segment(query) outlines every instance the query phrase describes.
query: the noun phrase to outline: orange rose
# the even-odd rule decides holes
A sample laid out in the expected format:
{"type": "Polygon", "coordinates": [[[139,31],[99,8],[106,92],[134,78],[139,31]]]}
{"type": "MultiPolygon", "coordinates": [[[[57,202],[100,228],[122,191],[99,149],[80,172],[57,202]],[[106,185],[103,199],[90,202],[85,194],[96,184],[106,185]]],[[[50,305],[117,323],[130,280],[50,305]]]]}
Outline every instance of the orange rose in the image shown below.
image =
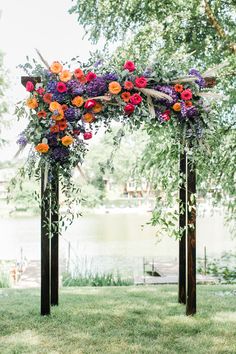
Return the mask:
{"type": "Polygon", "coordinates": [[[40,143],[35,147],[35,150],[41,153],[47,153],[49,149],[49,148],[48,144],[40,143]]]}
{"type": "Polygon", "coordinates": [[[175,91],[178,92],[182,92],[183,90],[183,85],[180,84],[176,84],[174,87],[175,91]]]}
{"type": "Polygon", "coordinates": [[[185,104],[186,107],[190,107],[194,104],[190,101],[186,101],[185,104]]]}
{"type": "Polygon", "coordinates": [[[64,146],[68,146],[72,144],[74,140],[71,136],[64,136],[61,140],[61,141],[64,146]]]}
{"type": "Polygon", "coordinates": [[[56,101],[54,101],[50,103],[49,110],[52,112],[59,109],[62,109],[61,105],[56,101]]]}
{"type": "Polygon", "coordinates": [[[109,92],[116,95],[120,93],[121,89],[122,89],[120,84],[118,82],[114,81],[112,82],[110,82],[109,87],[109,92]]]}
{"type": "Polygon", "coordinates": [[[67,127],[67,122],[64,118],[62,121],[61,119],[58,123],[59,129],[60,131],[64,131],[67,127]]]}
{"type": "Polygon", "coordinates": [[[57,61],[54,61],[50,67],[51,72],[55,74],[59,74],[62,70],[63,69],[62,65],[57,61]]]}
{"type": "Polygon", "coordinates": [[[87,83],[86,75],[85,77],[84,75],[78,78],[78,79],[81,84],[83,84],[87,83]]]}
{"type": "Polygon", "coordinates": [[[46,93],[45,95],[44,93],[43,100],[44,102],[48,104],[50,104],[52,100],[52,94],[50,93],[46,93]]]}
{"type": "Polygon", "coordinates": [[[76,69],[74,72],[74,76],[78,79],[79,79],[84,76],[84,72],[80,69],[76,69]]]}
{"type": "Polygon", "coordinates": [[[83,119],[86,123],[90,123],[94,121],[95,119],[94,115],[91,113],[87,113],[83,115],[83,119]]]}
{"type": "Polygon", "coordinates": [[[181,111],[181,104],[178,102],[176,103],[172,106],[173,110],[177,112],[181,111]]]}
{"type": "Polygon", "coordinates": [[[50,132],[53,133],[58,133],[59,131],[59,125],[55,125],[50,127],[50,132]]]}
{"type": "Polygon", "coordinates": [[[37,113],[38,118],[46,118],[47,114],[46,111],[42,110],[37,113]]]}
{"type": "Polygon", "coordinates": [[[72,73],[68,70],[65,70],[61,72],[60,76],[59,76],[61,81],[64,82],[65,82],[69,81],[72,77],[72,73]]]}
{"type": "Polygon", "coordinates": [[[29,98],[28,100],[27,98],[26,104],[28,108],[33,109],[37,108],[38,106],[38,102],[36,98],[29,98]]]}
{"type": "Polygon", "coordinates": [[[121,98],[122,98],[124,102],[129,102],[131,96],[130,92],[124,92],[121,94],[121,98]]]}
{"type": "Polygon", "coordinates": [[[50,117],[53,119],[57,121],[62,120],[64,117],[64,110],[63,112],[62,108],[58,108],[58,109],[54,111],[52,116],[50,117]]]}
{"type": "Polygon", "coordinates": [[[94,113],[98,113],[102,111],[103,107],[101,103],[100,102],[96,102],[95,106],[92,108],[92,110],[94,113]]]}
{"type": "Polygon", "coordinates": [[[72,104],[76,106],[77,107],[81,107],[83,105],[84,101],[84,100],[81,96],[77,96],[72,100],[72,104]]]}

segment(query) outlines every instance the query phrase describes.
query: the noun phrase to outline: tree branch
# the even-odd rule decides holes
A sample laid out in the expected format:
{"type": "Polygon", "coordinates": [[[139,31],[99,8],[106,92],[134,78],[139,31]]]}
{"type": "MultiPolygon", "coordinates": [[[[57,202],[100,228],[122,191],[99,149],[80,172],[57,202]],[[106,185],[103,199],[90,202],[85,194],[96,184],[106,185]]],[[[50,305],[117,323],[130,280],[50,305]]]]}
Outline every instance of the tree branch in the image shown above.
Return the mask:
{"type": "MultiPolygon", "coordinates": [[[[209,3],[208,0],[204,0],[205,6],[205,11],[209,21],[214,29],[215,29],[217,33],[221,39],[227,40],[227,35],[226,33],[214,15],[209,3]]],[[[236,43],[229,43],[229,47],[231,51],[236,54],[236,43]]]]}

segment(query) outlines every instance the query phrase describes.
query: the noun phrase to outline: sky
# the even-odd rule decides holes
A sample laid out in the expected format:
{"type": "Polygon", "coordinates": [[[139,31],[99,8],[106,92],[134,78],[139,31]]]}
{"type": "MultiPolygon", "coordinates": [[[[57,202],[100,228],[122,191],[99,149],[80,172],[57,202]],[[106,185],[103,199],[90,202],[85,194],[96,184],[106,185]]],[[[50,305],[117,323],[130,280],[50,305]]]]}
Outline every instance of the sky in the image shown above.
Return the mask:
{"type": "Polygon", "coordinates": [[[19,133],[23,130],[26,123],[25,121],[17,122],[13,115],[15,102],[28,96],[20,82],[20,76],[25,73],[15,67],[26,62],[26,56],[33,57],[37,57],[35,50],[36,47],[49,63],[55,60],[61,61],[68,60],[73,57],[78,55],[83,62],[89,57],[89,53],[102,48],[104,44],[104,40],[100,40],[99,45],[92,45],[87,38],[82,39],[85,33],[82,27],[78,23],[75,15],[69,15],[68,10],[72,4],[72,0],[0,0],[0,9],[1,13],[0,22],[0,49],[5,53],[4,62],[4,66],[9,72],[10,87],[7,93],[7,99],[10,104],[10,112],[7,116],[7,119],[12,121],[11,128],[3,131],[4,137],[10,141],[1,151],[1,161],[11,159],[19,149],[15,142],[19,133]]]}

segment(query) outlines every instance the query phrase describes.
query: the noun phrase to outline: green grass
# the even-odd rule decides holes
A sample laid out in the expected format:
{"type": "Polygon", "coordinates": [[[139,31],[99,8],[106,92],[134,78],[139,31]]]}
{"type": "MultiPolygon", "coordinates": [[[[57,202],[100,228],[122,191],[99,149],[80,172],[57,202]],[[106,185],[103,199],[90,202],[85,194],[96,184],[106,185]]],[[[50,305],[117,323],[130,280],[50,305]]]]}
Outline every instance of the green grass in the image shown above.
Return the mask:
{"type": "Polygon", "coordinates": [[[236,354],[236,297],[234,291],[235,287],[231,285],[218,286],[198,286],[198,314],[193,317],[185,317],[185,307],[177,303],[177,286],[167,286],[106,287],[94,288],[90,287],[76,288],[65,288],[61,290],[60,299],[60,306],[52,309],[52,315],[48,317],[39,317],[39,289],[29,290],[4,289],[0,291],[0,354],[25,354],[29,353],[38,354],[111,354],[115,353],[124,354],[172,354],[177,353],[206,354],[236,354]]]}

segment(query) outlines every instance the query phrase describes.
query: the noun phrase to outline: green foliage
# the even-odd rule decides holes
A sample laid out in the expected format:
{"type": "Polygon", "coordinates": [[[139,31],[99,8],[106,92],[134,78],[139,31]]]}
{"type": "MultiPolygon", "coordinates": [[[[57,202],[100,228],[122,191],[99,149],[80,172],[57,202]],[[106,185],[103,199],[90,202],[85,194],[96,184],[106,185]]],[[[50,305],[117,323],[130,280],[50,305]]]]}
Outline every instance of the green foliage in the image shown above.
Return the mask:
{"type": "Polygon", "coordinates": [[[119,273],[115,274],[111,272],[107,273],[93,273],[91,272],[81,273],[77,273],[72,275],[73,274],[67,273],[63,274],[62,282],[63,286],[67,287],[84,286],[95,286],[93,287],[102,286],[124,286],[133,285],[133,281],[130,279],[123,279],[119,273]]]}
{"type": "Polygon", "coordinates": [[[202,273],[206,272],[206,274],[212,275],[218,278],[222,282],[231,284],[232,283],[236,283],[236,265],[235,267],[236,254],[232,252],[226,252],[219,258],[214,258],[213,260],[209,260],[208,258],[207,262],[206,271],[201,264],[198,268],[198,273],[202,273]]]}

